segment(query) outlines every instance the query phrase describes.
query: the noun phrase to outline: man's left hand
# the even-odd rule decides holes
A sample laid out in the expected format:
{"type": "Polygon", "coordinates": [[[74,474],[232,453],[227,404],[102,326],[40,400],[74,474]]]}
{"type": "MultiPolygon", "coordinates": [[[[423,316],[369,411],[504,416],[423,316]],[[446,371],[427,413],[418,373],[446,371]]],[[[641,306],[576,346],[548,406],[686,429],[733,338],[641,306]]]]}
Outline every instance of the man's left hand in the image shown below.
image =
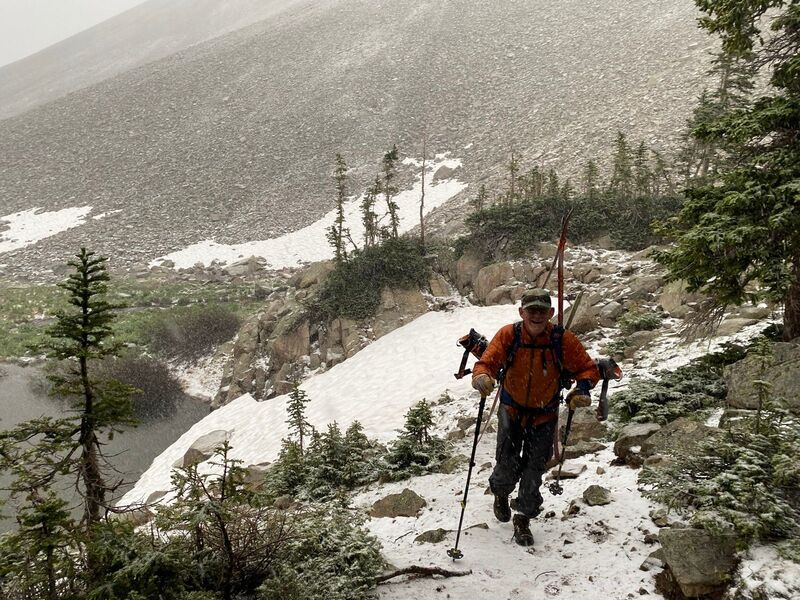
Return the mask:
{"type": "Polygon", "coordinates": [[[588,392],[577,387],[568,393],[565,400],[570,410],[573,411],[580,407],[587,407],[591,405],[591,398],[588,392]]]}

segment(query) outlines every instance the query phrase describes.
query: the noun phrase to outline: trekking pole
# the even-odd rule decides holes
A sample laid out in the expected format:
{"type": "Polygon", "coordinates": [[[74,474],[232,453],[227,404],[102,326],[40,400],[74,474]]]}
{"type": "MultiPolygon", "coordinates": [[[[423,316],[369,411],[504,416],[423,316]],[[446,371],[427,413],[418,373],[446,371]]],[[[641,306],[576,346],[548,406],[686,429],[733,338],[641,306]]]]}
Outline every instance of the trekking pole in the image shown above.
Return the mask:
{"type": "Polygon", "coordinates": [[[481,394],[478,412],[478,416],[475,428],[474,440],[469,464],[465,488],[463,498],[461,504],[461,512],[457,532],[455,546],[446,552],[454,561],[463,557],[463,553],[458,548],[461,530],[466,507],[469,488],[472,470],[475,465],[475,456],[478,443],[481,424],[486,399],[486,395],[481,394]]]}
{"type": "MultiPolygon", "coordinates": [[[[565,459],[565,452],[562,451],[558,469],[555,481],[547,485],[549,490],[554,495],[559,495],[563,493],[563,488],[560,483],[560,478],[561,472],[565,459]]],[[[563,437],[562,448],[566,448],[566,444],[570,430],[575,410],[573,409],[569,409],[568,416],[563,437]]]]}

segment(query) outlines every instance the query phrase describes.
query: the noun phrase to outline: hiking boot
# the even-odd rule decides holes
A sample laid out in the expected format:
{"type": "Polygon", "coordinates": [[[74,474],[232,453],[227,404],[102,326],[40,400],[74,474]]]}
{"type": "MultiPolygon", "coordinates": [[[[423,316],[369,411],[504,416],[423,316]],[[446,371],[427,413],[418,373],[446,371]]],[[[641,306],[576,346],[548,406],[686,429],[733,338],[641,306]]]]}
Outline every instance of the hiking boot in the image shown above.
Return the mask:
{"type": "Polygon", "coordinates": [[[525,546],[532,546],[534,543],[534,539],[529,526],[530,519],[526,516],[521,514],[515,514],[513,518],[514,534],[514,540],[518,545],[525,546]]]}
{"type": "Polygon", "coordinates": [[[511,518],[511,509],[509,505],[509,501],[508,496],[498,495],[494,495],[494,501],[493,508],[496,519],[501,522],[508,522],[511,518]]]}

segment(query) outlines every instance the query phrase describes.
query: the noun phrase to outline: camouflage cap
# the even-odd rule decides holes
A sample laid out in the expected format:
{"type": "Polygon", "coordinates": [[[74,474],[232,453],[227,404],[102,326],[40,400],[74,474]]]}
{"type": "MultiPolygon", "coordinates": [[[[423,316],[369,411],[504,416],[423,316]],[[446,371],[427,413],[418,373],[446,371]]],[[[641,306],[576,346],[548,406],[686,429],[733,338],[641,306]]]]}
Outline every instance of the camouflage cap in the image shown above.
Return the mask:
{"type": "Polygon", "coordinates": [[[543,308],[548,309],[553,308],[549,291],[542,288],[533,288],[524,292],[521,298],[521,306],[523,309],[532,308],[543,308]]]}

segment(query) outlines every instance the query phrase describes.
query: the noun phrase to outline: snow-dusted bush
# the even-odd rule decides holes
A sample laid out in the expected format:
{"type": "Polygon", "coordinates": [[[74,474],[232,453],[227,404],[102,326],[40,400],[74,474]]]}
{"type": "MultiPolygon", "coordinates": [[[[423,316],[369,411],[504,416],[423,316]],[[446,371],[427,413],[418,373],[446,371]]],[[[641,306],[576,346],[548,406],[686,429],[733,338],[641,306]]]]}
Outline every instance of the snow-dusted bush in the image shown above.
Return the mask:
{"type": "Polygon", "coordinates": [[[653,422],[665,424],[679,417],[686,416],[703,417],[703,410],[720,404],[725,397],[726,390],[722,377],[722,368],[745,357],[745,347],[729,344],[723,351],[701,357],[673,371],[656,373],[657,378],[651,379],[640,378],[632,380],[627,388],[613,395],[611,399],[612,409],[619,424],[630,422],[653,422]]]}
{"type": "Polygon", "coordinates": [[[395,481],[422,474],[436,471],[451,455],[449,442],[429,433],[434,423],[430,406],[427,401],[422,400],[410,408],[406,415],[404,429],[400,431],[397,439],[390,444],[389,451],[385,458],[387,467],[381,476],[385,481],[395,481]]]}
{"type": "MultiPolygon", "coordinates": [[[[697,456],[679,456],[671,467],[644,468],[640,478],[645,495],[678,509],[689,509],[692,513],[692,524],[713,530],[734,530],[745,544],[755,540],[792,539],[800,533],[800,497],[797,492],[800,487],[800,423],[783,411],[766,408],[759,417],[748,418],[729,428],[724,437],[704,444],[697,456]]],[[[785,547],[784,554],[789,557],[796,556],[797,545],[785,547]]]]}
{"type": "Polygon", "coordinates": [[[217,346],[233,338],[241,323],[240,317],[227,306],[222,304],[206,304],[173,309],[157,314],[143,326],[142,336],[152,350],[168,358],[175,358],[183,360],[192,360],[209,353],[217,346]]]}
{"type": "Polygon", "coordinates": [[[661,314],[639,308],[634,308],[621,316],[617,323],[622,333],[626,336],[638,331],[648,331],[656,329],[660,327],[662,323],[662,318],[661,314]]]}
{"type": "Polygon", "coordinates": [[[330,320],[339,317],[363,319],[374,315],[379,305],[383,289],[389,287],[409,288],[424,285],[427,280],[430,268],[424,257],[424,252],[418,240],[412,238],[402,237],[386,239],[380,245],[372,246],[351,254],[348,259],[338,264],[326,279],[317,299],[313,301],[312,310],[330,320]]]}
{"type": "Polygon", "coordinates": [[[299,515],[296,522],[296,534],[287,547],[284,558],[275,570],[275,574],[265,581],[260,590],[259,600],[357,600],[374,597],[375,579],[385,567],[385,562],[380,552],[380,542],[363,528],[364,517],[338,508],[317,508],[299,515]]]}

